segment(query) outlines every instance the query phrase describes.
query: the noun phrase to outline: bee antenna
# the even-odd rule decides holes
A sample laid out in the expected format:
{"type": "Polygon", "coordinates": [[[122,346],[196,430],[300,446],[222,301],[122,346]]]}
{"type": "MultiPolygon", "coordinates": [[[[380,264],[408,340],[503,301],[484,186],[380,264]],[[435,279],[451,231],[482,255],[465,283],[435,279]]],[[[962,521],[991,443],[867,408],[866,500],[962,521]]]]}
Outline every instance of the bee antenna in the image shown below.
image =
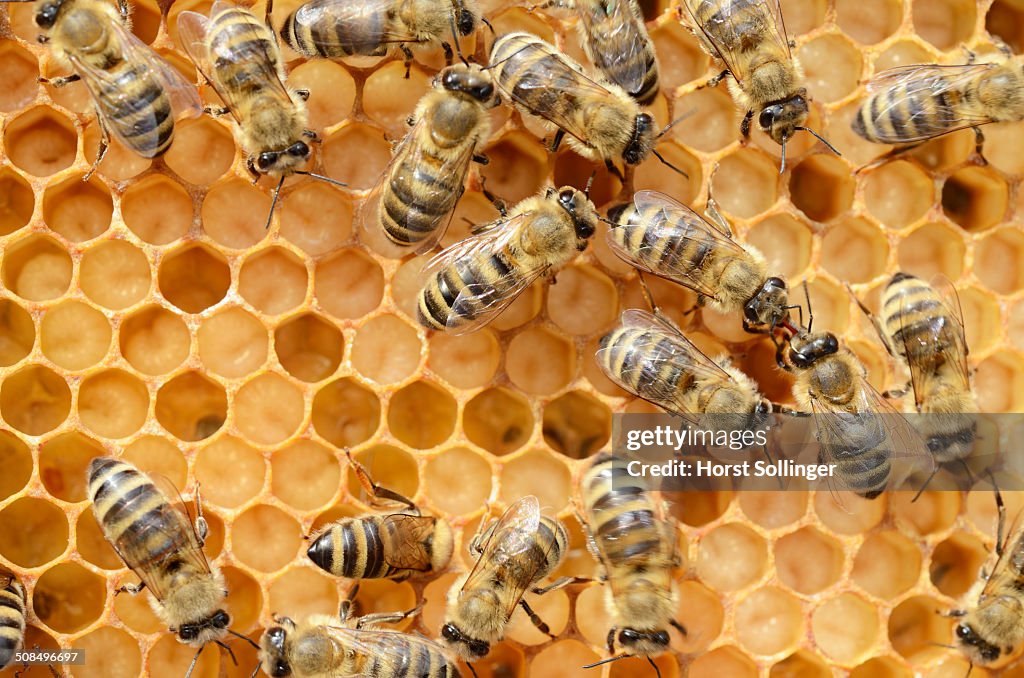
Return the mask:
{"type": "Polygon", "coordinates": [[[479,677],[473,666],[468,662],[466,662],[466,665],[469,669],[473,677],[474,678],[479,678],[479,677]]]}
{"type": "Polygon", "coordinates": [[[611,226],[616,226],[617,224],[616,222],[600,215],[597,216],[598,220],[611,226]]]}
{"type": "Polygon", "coordinates": [[[654,669],[656,673],[657,678],[662,678],[662,675],[658,667],[650,656],[646,658],[648,662],[654,669]]]}
{"type": "Polygon", "coordinates": [[[656,149],[652,149],[652,153],[665,165],[674,171],[680,174],[688,179],[689,177],[688,173],[668,162],[656,149]]]}
{"type": "Polygon", "coordinates": [[[610,657],[591,664],[586,665],[581,668],[588,669],[593,668],[616,661],[629,657],[630,655],[623,653],[622,654],[610,657]]]}
{"type": "Polygon", "coordinates": [[[184,678],[190,678],[196,664],[201,653],[205,647],[205,644],[198,649],[193,658],[185,674],[184,678]]]}
{"type": "Polygon", "coordinates": [[[786,146],[789,137],[784,137],[781,146],[781,157],[779,175],[783,174],[785,170],[786,164],[786,146]]]}
{"type": "Polygon", "coordinates": [[[245,641],[258,650],[260,649],[259,644],[254,641],[250,638],[242,634],[240,634],[228,628],[228,633],[235,636],[240,639],[245,641]]]}
{"type": "Polygon", "coordinates": [[[461,52],[461,47],[459,42],[459,38],[455,24],[455,17],[454,11],[449,13],[449,24],[451,29],[455,50],[459,58],[468,67],[469,63],[461,52]]]}
{"type": "Polygon", "coordinates": [[[272,202],[265,227],[265,230],[269,230],[272,221],[272,217],[279,199],[281,189],[286,176],[282,175],[275,190],[272,202]]]}
{"type": "Polygon", "coordinates": [[[262,666],[262,662],[258,662],[253,672],[250,676],[250,678],[256,678],[256,677],[260,670],[262,666]]]}
{"type": "Polygon", "coordinates": [[[667,134],[675,125],[690,117],[696,113],[696,109],[692,109],[676,118],[663,128],[659,134],[655,138],[656,140],[661,138],[667,134]]]}
{"type": "MultiPolygon", "coordinates": [[[[487,26],[487,28],[491,31],[492,35],[497,35],[492,25],[485,17],[481,16],[480,21],[487,26]]],[[[24,0],[27,1],[29,0],[24,0]]]]}
{"type": "Polygon", "coordinates": [[[590,176],[587,182],[584,192],[585,196],[589,199],[590,195],[590,191],[597,172],[596,168],[590,176]]]}
{"type": "Polygon", "coordinates": [[[349,188],[348,184],[316,173],[300,170],[296,170],[295,173],[305,176],[308,176],[317,180],[323,181],[330,184],[345,188],[349,188]]]}
{"type": "Polygon", "coordinates": [[[222,648],[228,653],[231,658],[234,665],[237,666],[238,664],[237,659],[232,650],[228,645],[218,639],[215,643],[222,648]]]}
{"type": "Polygon", "coordinates": [[[806,278],[803,282],[803,286],[807,305],[808,316],[807,333],[811,333],[814,317],[811,302],[809,295],[809,288],[806,278]]]}
{"type": "Polygon", "coordinates": [[[829,142],[816,132],[814,130],[807,127],[797,126],[794,129],[807,132],[809,133],[821,142],[835,154],[840,157],[842,157],[841,153],[829,142]]]}

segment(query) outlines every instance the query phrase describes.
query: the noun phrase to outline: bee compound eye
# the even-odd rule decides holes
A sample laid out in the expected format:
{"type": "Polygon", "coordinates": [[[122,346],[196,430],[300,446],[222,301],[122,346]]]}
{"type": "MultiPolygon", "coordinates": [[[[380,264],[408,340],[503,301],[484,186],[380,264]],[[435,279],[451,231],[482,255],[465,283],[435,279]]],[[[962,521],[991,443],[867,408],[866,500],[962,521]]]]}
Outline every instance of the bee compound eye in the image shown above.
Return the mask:
{"type": "Polygon", "coordinates": [[[775,117],[775,112],[776,106],[771,106],[773,107],[766,108],[760,113],[758,121],[759,125],[762,129],[769,129],[773,124],[775,117]]]}
{"type": "Polygon", "coordinates": [[[658,632],[653,635],[653,639],[656,644],[663,645],[667,646],[670,641],[669,634],[663,630],[658,632]]]}
{"type": "Polygon", "coordinates": [[[261,169],[265,170],[271,166],[276,162],[279,153],[267,151],[259,154],[257,161],[257,166],[261,169]]]}
{"type": "Polygon", "coordinates": [[[631,644],[637,642],[640,638],[640,634],[633,629],[626,628],[622,630],[619,635],[619,641],[623,644],[631,644]]]}
{"type": "Polygon", "coordinates": [[[219,610],[214,616],[211,621],[213,625],[218,628],[227,628],[230,624],[230,618],[228,614],[223,610],[219,610]]]}
{"type": "Polygon", "coordinates": [[[274,678],[280,678],[291,675],[290,665],[283,659],[275,659],[270,674],[274,678]]]}
{"type": "Polygon", "coordinates": [[[309,153],[309,147],[305,142],[299,141],[290,146],[287,151],[289,155],[297,157],[306,157],[309,153]]]}
{"type": "Polygon", "coordinates": [[[180,627],[178,631],[178,635],[181,640],[186,642],[194,640],[198,637],[199,630],[197,626],[193,624],[185,624],[180,627]]]}
{"type": "Polygon", "coordinates": [[[441,636],[449,641],[456,642],[461,639],[461,635],[452,623],[447,623],[442,627],[441,636]]]}
{"type": "Polygon", "coordinates": [[[971,637],[973,633],[970,627],[964,624],[958,624],[955,631],[958,638],[962,639],[966,639],[971,637]]]}
{"type": "Polygon", "coordinates": [[[487,100],[494,94],[494,87],[492,83],[486,82],[473,88],[472,93],[474,97],[480,100],[487,100]]]}

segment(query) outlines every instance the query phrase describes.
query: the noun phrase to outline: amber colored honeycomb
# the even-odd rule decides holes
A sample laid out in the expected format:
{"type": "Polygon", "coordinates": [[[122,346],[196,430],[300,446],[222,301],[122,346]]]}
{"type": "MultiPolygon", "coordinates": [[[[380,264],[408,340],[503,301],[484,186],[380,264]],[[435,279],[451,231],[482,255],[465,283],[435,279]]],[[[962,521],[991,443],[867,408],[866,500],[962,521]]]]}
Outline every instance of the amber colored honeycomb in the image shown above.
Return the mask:
{"type": "MultiPolygon", "coordinates": [[[[112,594],[131,577],[101,537],[85,498],[83,472],[90,458],[107,450],[169,477],[188,494],[200,482],[213,534],[206,549],[227,575],[234,628],[256,639],[273,614],[332,613],[349,588],[305,562],[303,538],[330,519],[366,510],[341,451],[348,446],[379,480],[451,519],[461,537],[453,570],[428,583],[367,582],[358,597],[365,611],[411,608],[421,594],[429,602],[413,628],[436,636],[445,589],[468,562],[465,546],[488,501],[492,511],[529,492],[567,521],[574,547],[561,573],[590,576],[595,572],[570,505],[571,488],[585,458],[607,444],[613,412],[651,410],[603,378],[591,356],[622,308],[642,305],[635,273],[612,255],[601,237],[548,288],[538,284],[488,329],[466,336],[428,335],[414,323],[413,300],[423,258],[389,261],[358,242],[358,209],[441,59],[438,49],[421,52],[407,82],[396,60],[292,61],[291,83],[311,89],[311,125],[323,135],[318,169],[352,187],[347,191],[305,179],[288,182],[269,234],[263,228],[271,186],[251,186],[227,122],[205,118],[183,123],[167,157],[151,163],[115,146],[90,182],[80,182],[97,148],[98,130],[82,84],[57,91],[36,81],[57,72],[32,23],[32,4],[7,4],[0,11],[0,562],[13,566],[32,593],[28,645],[86,648],[90,663],[70,670],[75,677],[181,676],[193,653],[162,630],[143,599],[112,594]]],[[[777,273],[809,283],[818,325],[843,334],[880,386],[902,381],[844,291],[845,282],[872,306],[893,270],[945,275],[959,286],[982,410],[1019,413],[1024,407],[1024,234],[1020,227],[1023,123],[986,127],[988,166],[975,162],[971,131],[951,135],[869,171],[852,172],[884,150],[854,137],[848,125],[870,75],[893,65],[962,60],[961,43],[985,52],[996,35],[1016,50],[1024,49],[1024,4],[1013,0],[782,0],[814,101],[811,124],[844,152],[837,159],[806,135],[792,141],[787,173],[778,176],[778,148],[759,132],[747,147],[738,142],[739,116],[724,89],[698,88],[715,71],[666,3],[644,3],[661,62],[664,88],[652,108],[661,124],[692,109],[660,149],[690,177],[688,181],[650,160],[636,170],[634,188],[656,188],[700,206],[711,190],[741,238],[760,247],[777,273]]],[[[691,632],[656,662],[665,678],[964,676],[967,664],[948,648],[952,622],[935,614],[960,602],[992,542],[994,507],[989,492],[851,503],[845,514],[825,494],[687,494],[674,503],[686,550],[678,617],[691,632]]],[[[632,659],[587,672],[579,667],[602,657],[606,622],[600,585],[589,583],[530,602],[559,636],[551,643],[516,615],[508,638],[476,669],[482,678],[653,675],[646,663],[632,659]]],[[[483,174],[492,192],[515,202],[552,180],[582,186],[593,168],[566,149],[553,157],[519,116],[499,108],[483,174]]],[[[775,369],[769,344],[743,333],[738,318],[709,312],[683,317],[694,296],[666,283],[652,283],[657,300],[709,351],[729,349],[772,399],[786,401],[789,380],[775,369]]],[[[496,32],[530,29],[583,59],[567,15],[506,8],[508,1],[488,11],[496,32]]],[[[208,3],[175,1],[165,22],[153,0],[134,2],[134,31],[192,76],[176,41],[176,14],[208,3]]],[[[196,676],[248,676],[255,653],[235,641],[238,668],[212,649],[203,652],[196,676]]],[[[496,213],[476,189],[463,197],[446,244],[496,213]]],[[[592,194],[605,207],[621,193],[618,182],[601,169],[592,194]]],[[[298,1],[278,2],[278,23],[298,1]]],[[[1022,663],[1003,675],[1024,675],[1022,663]]]]}

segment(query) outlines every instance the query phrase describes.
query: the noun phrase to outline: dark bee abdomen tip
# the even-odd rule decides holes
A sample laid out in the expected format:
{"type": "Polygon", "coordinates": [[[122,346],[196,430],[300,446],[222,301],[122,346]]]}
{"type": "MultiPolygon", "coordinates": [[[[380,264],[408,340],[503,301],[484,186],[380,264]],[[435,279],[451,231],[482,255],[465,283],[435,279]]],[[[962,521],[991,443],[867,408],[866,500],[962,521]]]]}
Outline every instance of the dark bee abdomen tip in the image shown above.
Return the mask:
{"type": "Polygon", "coordinates": [[[893,275],[891,279],[887,285],[887,287],[897,283],[904,280],[912,279],[916,279],[916,276],[902,272],[903,271],[898,271],[893,275]]]}
{"type": "Polygon", "coordinates": [[[333,560],[331,550],[331,542],[330,535],[326,533],[317,538],[307,551],[307,555],[313,563],[324,569],[329,571],[331,569],[333,560]]]}

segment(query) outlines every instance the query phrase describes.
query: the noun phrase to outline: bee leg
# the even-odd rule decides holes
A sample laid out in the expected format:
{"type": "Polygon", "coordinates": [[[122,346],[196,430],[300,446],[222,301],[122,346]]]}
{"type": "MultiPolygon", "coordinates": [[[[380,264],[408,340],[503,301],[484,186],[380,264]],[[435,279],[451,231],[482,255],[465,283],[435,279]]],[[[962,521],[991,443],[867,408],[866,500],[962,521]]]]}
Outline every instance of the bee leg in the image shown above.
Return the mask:
{"type": "Polygon", "coordinates": [[[221,107],[207,106],[203,108],[203,112],[216,118],[225,115],[231,111],[226,107],[221,107]]]}
{"type": "Polygon", "coordinates": [[[731,75],[731,73],[727,68],[717,75],[713,77],[707,81],[702,85],[698,86],[698,89],[709,87],[715,87],[725,78],[731,75]]]}
{"type": "Polygon", "coordinates": [[[294,91],[304,102],[309,100],[310,94],[310,90],[306,89],[298,89],[294,91]]]}
{"type": "Polygon", "coordinates": [[[472,158],[473,161],[481,165],[489,165],[489,158],[487,155],[480,153],[475,153],[472,158]]]}
{"type": "Polygon", "coordinates": [[[717,209],[717,203],[709,194],[705,209],[705,213],[719,228],[723,233],[731,239],[733,238],[733,234],[729,224],[717,209]]]}
{"type": "Polygon", "coordinates": [[[405,45],[405,44],[401,44],[400,49],[404,56],[405,74],[404,78],[409,80],[410,74],[411,66],[414,56],[410,49],[405,45]]]}
{"type": "Polygon", "coordinates": [[[307,130],[303,130],[302,135],[303,136],[309,139],[313,142],[319,142],[320,140],[319,134],[315,131],[306,129],[307,130]]]}
{"type": "Polygon", "coordinates": [[[485,183],[485,179],[481,174],[480,179],[480,189],[483,194],[494,206],[502,217],[507,217],[507,205],[505,201],[497,197],[486,188],[485,183]]]}
{"type": "Polygon", "coordinates": [[[536,613],[528,604],[525,599],[520,599],[519,604],[527,615],[534,626],[542,633],[548,636],[553,640],[557,637],[550,632],[550,628],[536,613]]]}
{"type": "Polygon", "coordinates": [[[83,183],[89,181],[103,160],[109,147],[109,143],[110,139],[108,131],[102,117],[97,114],[97,119],[100,129],[100,138],[98,144],[97,155],[91,167],[82,178],[83,183]]]}
{"type": "Polygon", "coordinates": [[[688,636],[687,630],[684,626],[674,618],[669,620],[669,624],[673,626],[677,631],[685,637],[688,636]]]}
{"type": "Polygon", "coordinates": [[[537,595],[542,595],[552,591],[558,590],[570,584],[583,583],[589,583],[591,580],[587,578],[563,576],[556,580],[546,587],[536,587],[530,590],[531,592],[537,595]]]}
{"type": "Polygon", "coordinates": [[[358,582],[348,591],[345,599],[339,604],[339,619],[343,622],[347,620],[354,606],[355,597],[357,597],[360,586],[358,582]]]}
{"type": "Polygon", "coordinates": [[[276,33],[273,26],[272,18],[273,4],[273,0],[267,0],[265,10],[265,23],[270,32],[276,36],[276,33]]]}
{"type": "Polygon", "coordinates": [[[419,510],[414,502],[402,495],[387,488],[382,487],[374,482],[366,468],[360,463],[353,458],[350,451],[346,450],[346,455],[348,459],[350,467],[362,487],[369,495],[372,503],[377,504],[380,499],[389,500],[406,506],[418,515],[419,510]]]}
{"type": "Polygon", "coordinates": [[[973,129],[975,136],[975,140],[976,144],[975,151],[979,159],[980,165],[987,165],[988,162],[983,153],[983,146],[985,139],[984,134],[981,129],[982,128],[975,126],[973,129]]]}
{"type": "Polygon", "coordinates": [[[740,130],[744,141],[749,141],[751,130],[751,123],[754,112],[752,109],[747,111],[741,123],[740,130]]]}
{"type": "Polygon", "coordinates": [[[614,654],[614,645],[615,635],[617,630],[617,626],[612,626],[609,630],[606,639],[606,644],[609,654],[614,654]]]}
{"type": "Polygon", "coordinates": [[[254,162],[251,157],[247,159],[246,164],[247,169],[253,177],[252,183],[255,185],[261,177],[260,173],[256,169],[254,162]]]}
{"type": "Polygon", "coordinates": [[[79,81],[82,78],[77,74],[71,74],[71,75],[48,79],[50,78],[39,77],[38,82],[42,84],[48,84],[56,88],[60,88],[72,83],[79,81]]]}
{"type": "Polygon", "coordinates": [[[1006,548],[1005,538],[1006,508],[1001,494],[990,471],[989,472],[994,490],[998,516],[997,525],[996,553],[998,557],[1002,556],[1006,548]]]}
{"type": "Polygon", "coordinates": [[[623,174],[619,169],[610,159],[606,159],[605,162],[606,169],[614,176],[620,180],[621,182],[625,182],[625,178],[623,174]]]}
{"type": "Polygon", "coordinates": [[[400,622],[405,619],[418,615],[422,609],[423,605],[422,603],[407,611],[388,613],[374,613],[362,616],[356,620],[355,629],[371,628],[376,628],[383,624],[392,624],[400,622]]]}
{"type": "Polygon", "coordinates": [[[442,41],[441,45],[444,51],[445,59],[446,66],[451,66],[453,62],[454,54],[453,50],[450,44],[446,42],[442,41]]]}
{"type": "Polygon", "coordinates": [[[208,524],[203,515],[200,490],[199,484],[197,483],[194,500],[197,516],[195,520],[195,525],[196,533],[199,539],[199,546],[202,547],[205,545],[206,538],[208,534],[208,524]]]}
{"type": "Polygon", "coordinates": [[[957,609],[953,609],[945,611],[936,611],[941,616],[949,618],[959,618],[967,615],[967,610],[957,609]]]}
{"type": "Polygon", "coordinates": [[[552,153],[556,153],[565,135],[565,130],[559,129],[555,134],[551,145],[548,150],[552,153]]]}
{"type": "Polygon", "coordinates": [[[125,584],[115,590],[114,595],[116,596],[123,592],[127,593],[134,596],[140,593],[144,590],[146,585],[145,582],[141,582],[135,585],[125,584]]]}

